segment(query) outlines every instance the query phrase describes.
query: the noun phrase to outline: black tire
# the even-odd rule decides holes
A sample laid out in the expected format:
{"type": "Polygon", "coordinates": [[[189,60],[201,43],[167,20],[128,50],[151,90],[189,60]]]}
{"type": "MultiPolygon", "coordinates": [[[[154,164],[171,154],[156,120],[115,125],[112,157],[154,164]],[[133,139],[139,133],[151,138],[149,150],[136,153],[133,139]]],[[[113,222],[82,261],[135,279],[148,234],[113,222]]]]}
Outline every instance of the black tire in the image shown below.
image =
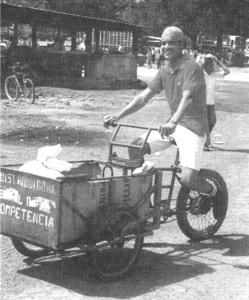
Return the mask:
{"type": "Polygon", "coordinates": [[[211,237],[218,231],[222,224],[225,218],[227,212],[228,204],[228,193],[226,184],[220,174],[215,171],[207,169],[200,170],[200,175],[208,181],[212,181],[219,187],[222,192],[222,196],[219,200],[219,213],[218,217],[214,217],[213,204],[211,198],[185,188],[182,186],[178,194],[176,211],[177,215],[177,220],[179,227],[184,234],[188,237],[192,239],[207,239],[211,237]]]}
{"type": "Polygon", "coordinates": [[[51,251],[52,250],[42,248],[23,242],[18,239],[13,238],[12,241],[13,244],[16,250],[21,254],[30,258],[34,258],[33,259],[48,255],[51,251]]]}
{"type": "Polygon", "coordinates": [[[5,92],[7,96],[11,101],[15,101],[17,100],[19,95],[18,91],[18,87],[16,83],[15,77],[14,76],[10,76],[6,78],[5,83],[5,92]]]}
{"type": "Polygon", "coordinates": [[[35,101],[35,90],[34,85],[32,80],[28,78],[27,77],[24,81],[24,93],[25,101],[30,104],[33,104],[35,101]]]}
{"type": "Polygon", "coordinates": [[[135,212],[128,208],[121,208],[107,214],[100,226],[97,228],[94,240],[95,249],[91,253],[91,260],[94,273],[97,279],[106,282],[116,281],[130,273],[139,255],[143,245],[143,237],[136,237],[142,234],[142,226],[138,221],[139,217],[135,212]]]}

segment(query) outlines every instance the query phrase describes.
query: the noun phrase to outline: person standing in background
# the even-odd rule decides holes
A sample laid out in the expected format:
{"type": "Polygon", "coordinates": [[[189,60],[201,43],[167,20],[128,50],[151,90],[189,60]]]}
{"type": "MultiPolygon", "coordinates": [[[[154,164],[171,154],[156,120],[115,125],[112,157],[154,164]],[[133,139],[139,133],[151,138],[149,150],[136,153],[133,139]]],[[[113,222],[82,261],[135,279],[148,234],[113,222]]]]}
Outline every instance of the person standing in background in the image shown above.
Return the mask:
{"type": "Polygon", "coordinates": [[[151,51],[152,55],[152,64],[156,63],[155,62],[155,58],[156,52],[154,47],[153,46],[151,51]]]}
{"type": "Polygon", "coordinates": [[[152,52],[150,48],[147,54],[147,60],[148,68],[152,68],[152,52]]]}
{"type": "Polygon", "coordinates": [[[214,56],[210,54],[206,54],[208,55],[202,56],[197,58],[197,61],[204,71],[205,80],[206,86],[206,98],[207,110],[208,124],[209,130],[207,133],[207,137],[206,142],[204,147],[204,151],[209,151],[212,146],[211,141],[211,133],[217,121],[215,109],[215,95],[217,83],[217,78],[224,78],[224,76],[230,73],[229,69],[221,62],[214,56]]]}
{"type": "Polygon", "coordinates": [[[163,66],[165,59],[165,58],[164,54],[159,51],[161,50],[158,50],[159,56],[157,63],[157,69],[159,69],[162,64],[163,66]]]}

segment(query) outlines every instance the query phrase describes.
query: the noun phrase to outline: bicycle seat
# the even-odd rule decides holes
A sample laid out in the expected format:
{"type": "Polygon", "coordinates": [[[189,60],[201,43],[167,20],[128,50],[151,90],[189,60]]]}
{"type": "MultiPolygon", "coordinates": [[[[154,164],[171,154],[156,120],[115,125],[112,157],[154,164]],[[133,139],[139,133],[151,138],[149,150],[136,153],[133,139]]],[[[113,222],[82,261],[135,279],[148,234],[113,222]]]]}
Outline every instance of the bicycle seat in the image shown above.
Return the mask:
{"type": "Polygon", "coordinates": [[[26,72],[29,71],[29,67],[28,65],[17,62],[17,64],[16,62],[13,66],[9,67],[14,71],[18,73],[23,73],[25,70],[26,72]]]}

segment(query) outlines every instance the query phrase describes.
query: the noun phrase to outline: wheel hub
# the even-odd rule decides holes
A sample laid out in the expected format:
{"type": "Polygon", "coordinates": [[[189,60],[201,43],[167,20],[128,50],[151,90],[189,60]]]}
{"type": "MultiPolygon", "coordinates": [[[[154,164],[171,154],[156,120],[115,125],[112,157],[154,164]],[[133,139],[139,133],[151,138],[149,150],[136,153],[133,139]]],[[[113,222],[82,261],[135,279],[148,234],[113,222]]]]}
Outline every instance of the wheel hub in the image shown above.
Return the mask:
{"type": "Polygon", "coordinates": [[[208,196],[199,195],[197,198],[193,199],[193,202],[191,206],[191,213],[194,215],[203,215],[207,214],[210,210],[212,206],[211,200],[212,199],[208,196]]]}

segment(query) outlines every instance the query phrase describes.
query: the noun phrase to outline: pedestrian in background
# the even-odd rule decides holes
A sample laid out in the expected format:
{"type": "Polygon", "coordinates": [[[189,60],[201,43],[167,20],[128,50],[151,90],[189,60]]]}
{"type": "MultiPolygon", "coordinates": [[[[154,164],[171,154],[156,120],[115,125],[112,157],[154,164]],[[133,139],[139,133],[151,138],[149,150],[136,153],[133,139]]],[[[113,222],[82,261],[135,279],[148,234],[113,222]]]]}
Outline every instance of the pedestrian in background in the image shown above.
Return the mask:
{"type": "Polygon", "coordinates": [[[152,52],[150,48],[147,54],[147,60],[148,68],[152,68],[152,52]]]}
{"type": "Polygon", "coordinates": [[[225,65],[214,56],[210,54],[208,54],[197,58],[197,61],[204,71],[205,80],[206,86],[206,98],[207,110],[208,124],[209,130],[207,133],[207,137],[206,142],[204,147],[204,151],[209,151],[212,146],[211,141],[211,137],[210,135],[213,129],[216,124],[217,120],[215,109],[215,95],[217,83],[217,78],[223,78],[230,72],[226,65],[225,65]]]}
{"type": "Polygon", "coordinates": [[[156,52],[154,47],[153,46],[151,51],[152,53],[152,64],[156,63],[155,62],[155,58],[156,52]]]}
{"type": "Polygon", "coordinates": [[[162,64],[163,66],[165,59],[165,58],[164,54],[159,51],[161,50],[158,50],[159,54],[159,56],[157,64],[157,69],[159,69],[162,64]]]}

